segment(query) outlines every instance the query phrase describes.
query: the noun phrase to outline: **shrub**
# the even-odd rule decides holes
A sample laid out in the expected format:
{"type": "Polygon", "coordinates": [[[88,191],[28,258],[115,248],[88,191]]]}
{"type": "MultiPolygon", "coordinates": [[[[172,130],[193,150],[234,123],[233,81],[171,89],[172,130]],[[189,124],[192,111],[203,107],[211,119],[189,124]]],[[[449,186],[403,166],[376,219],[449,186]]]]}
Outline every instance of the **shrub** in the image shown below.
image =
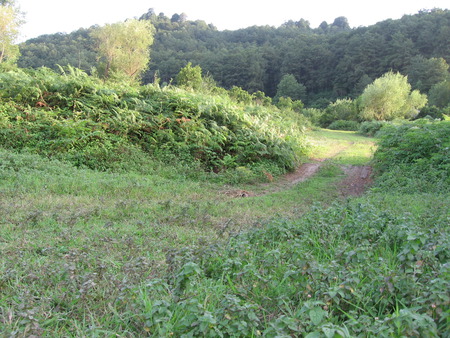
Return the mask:
{"type": "Polygon", "coordinates": [[[337,120],[333,122],[326,128],[330,129],[335,130],[356,131],[359,129],[359,123],[356,121],[341,120],[337,120]]]}
{"type": "Polygon", "coordinates": [[[427,118],[439,119],[443,119],[443,115],[446,113],[446,109],[437,107],[435,106],[426,106],[421,109],[419,113],[416,117],[416,119],[427,118]]]}
{"type": "Polygon", "coordinates": [[[306,117],[307,117],[310,122],[315,126],[320,126],[320,119],[323,113],[323,111],[319,109],[315,108],[306,108],[301,111],[301,114],[306,117]]]}
{"type": "Polygon", "coordinates": [[[406,123],[399,125],[387,125],[383,128],[383,132],[377,150],[374,155],[374,161],[377,168],[382,171],[390,170],[394,166],[404,164],[410,164],[430,166],[445,171],[450,172],[450,156],[448,156],[450,147],[450,121],[432,122],[425,120],[419,120],[413,123],[406,123]]]}
{"type": "Polygon", "coordinates": [[[322,127],[327,127],[333,122],[339,120],[351,120],[355,121],[358,120],[358,111],[357,107],[356,102],[350,99],[337,99],[334,103],[330,103],[324,111],[319,120],[322,127]]]}
{"type": "Polygon", "coordinates": [[[386,123],[387,122],[379,121],[366,121],[361,123],[359,129],[359,133],[360,133],[367,136],[374,136],[386,123]]]}
{"type": "Polygon", "coordinates": [[[270,107],[252,105],[252,96],[236,86],[229,92],[236,94],[235,100],[247,102],[251,105],[238,104],[227,96],[215,96],[172,88],[161,89],[155,85],[139,86],[128,83],[105,83],[74,68],[70,68],[60,74],[44,68],[38,70],[18,71],[0,74],[0,96],[2,100],[0,107],[0,124],[6,128],[0,129],[0,145],[8,148],[25,149],[56,158],[67,158],[77,164],[103,170],[120,167],[117,162],[126,158],[120,154],[142,152],[154,157],[160,157],[166,154],[176,155],[180,160],[196,166],[199,162],[206,171],[222,171],[240,166],[250,167],[258,163],[270,162],[284,171],[293,169],[301,156],[305,153],[304,122],[295,112],[280,112],[270,107]]]}

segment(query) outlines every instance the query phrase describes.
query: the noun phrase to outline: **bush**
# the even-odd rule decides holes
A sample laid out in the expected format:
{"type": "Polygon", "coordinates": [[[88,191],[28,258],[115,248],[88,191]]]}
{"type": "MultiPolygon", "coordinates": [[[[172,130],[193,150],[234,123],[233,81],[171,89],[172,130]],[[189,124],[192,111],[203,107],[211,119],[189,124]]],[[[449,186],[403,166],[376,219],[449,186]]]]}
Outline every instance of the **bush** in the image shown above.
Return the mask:
{"type": "Polygon", "coordinates": [[[360,133],[367,136],[375,136],[375,135],[386,123],[387,122],[379,121],[366,121],[361,123],[359,129],[359,133],[360,133]]]}
{"type": "Polygon", "coordinates": [[[321,116],[319,121],[322,127],[328,127],[332,122],[340,120],[357,121],[358,119],[358,110],[356,102],[350,99],[337,99],[334,103],[330,103],[321,116]]]}
{"type": "Polygon", "coordinates": [[[423,108],[422,108],[419,113],[416,117],[416,119],[426,118],[439,119],[443,119],[443,115],[445,114],[448,109],[441,108],[434,106],[427,106],[423,108]]]}
{"type": "Polygon", "coordinates": [[[356,131],[359,129],[359,124],[357,121],[337,120],[333,122],[326,128],[330,129],[335,130],[356,131]]]}
{"type": "Polygon", "coordinates": [[[450,172],[450,158],[449,154],[450,144],[450,121],[432,122],[425,120],[419,120],[413,123],[405,123],[401,125],[387,125],[382,129],[383,133],[379,142],[378,148],[374,155],[374,162],[377,168],[382,171],[391,170],[394,166],[406,164],[425,166],[429,166],[448,173],[450,172]]]}
{"type": "Polygon", "coordinates": [[[69,159],[76,164],[103,170],[120,167],[118,163],[124,159],[126,154],[136,154],[141,152],[154,157],[159,157],[170,154],[196,167],[199,162],[205,170],[217,172],[241,166],[250,168],[256,164],[270,162],[282,171],[292,170],[305,152],[304,125],[299,115],[293,112],[280,112],[270,107],[252,105],[252,96],[236,86],[229,92],[236,94],[234,99],[251,105],[238,104],[227,96],[215,96],[172,88],[160,89],[157,85],[135,86],[128,83],[106,83],[79,70],[71,68],[59,74],[49,69],[43,68],[38,70],[18,71],[0,74],[0,128],[0,146],[17,149],[27,149],[47,156],[69,159]]]}
{"type": "Polygon", "coordinates": [[[310,122],[315,126],[319,127],[320,125],[320,119],[323,113],[323,111],[319,109],[315,108],[306,108],[301,111],[301,114],[306,117],[307,117],[310,122]]]}
{"type": "MultiPolygon", "coordinates": [[[[233,237],[226,242],[206,246],[201,244],[170,253],[171,268],[165,282],[160,280],[142,287],[131,301],[137,328],[147,327],[151,335],[164,335],[168,332],[174,332],[175,336],[218,336],[218,332],[226,336],[306,336],[309,332],[313,337],[331,336],[390,336],[394,332],[414,336],[430,336],[445,335],[448,303],[446,274],[448,274],[448,251],[450,243],[445,234],[449,230],[446,217],[436,217],[430,213],[417,217],[408,212],[397,212],[360,200],[332,206],[326,209],[317,207],[297,221],[274,221],[233,237]]],[[[435,210],[442,213],[442,207],[435,210]]]]}

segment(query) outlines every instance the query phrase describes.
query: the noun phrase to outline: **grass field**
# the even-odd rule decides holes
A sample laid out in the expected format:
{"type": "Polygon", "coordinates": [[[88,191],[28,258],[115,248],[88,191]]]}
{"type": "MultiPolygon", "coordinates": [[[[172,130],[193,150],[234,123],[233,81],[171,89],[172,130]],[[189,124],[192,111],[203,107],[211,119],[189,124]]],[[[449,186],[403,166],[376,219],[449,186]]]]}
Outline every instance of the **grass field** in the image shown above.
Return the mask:
{"type": "MultiPolygon", "coordinates": [[[[375,140],[345,132],[317,131],[309,136],[314,148],[311,158],[330,158],[332,164],[306,181],[272,193],[263,193],[279,182],[279,178],[264,184],[233,186],[207,181],[191,180],[175,174],[170,179],[157,174],[109,173],[75,168],[65,163],[44,159],[35,155],[0,150],[0,335],[9,336],[182,336],[223,336],[232,335],[245,336],[317,333],[316,338],[327,332],[342,336],[364,329],[364,320],[373,321],[389,310],[399,315],[386,325],[401,332],[405,321],[423,321],[417,332],[435,332],[427,326],[428,317],[416,317],[413,309],[402,318],[402,297],[389,289],[401,287],[403,278],[392,273],[400,264],[398,256],[402,239],[392,242],[386,237],[372,249],[380,224],[389,227],[404,221],[405,226],[419,218],[426,224],[434,215],[444,221],[447,196],[430,196],[420,204],[417,197],[409,199],[381,193],[347,201],[338,191],[338,182],[344,178],[339,164],[361,165],[370,162],[375,140]],[[231,190],[253,191],[256,196],[237,198],[224,193],[231,190]],[[413,210],[408,217],[392,208],[393,203],[400,203],[405,210],[413,210]],[[357,315],[361,316],[357,325],[337,325],[357,315]],[[384,262],[364,270],[364,259],[384,262]],[[363,228],[359,233],[357,219],[364,219],[363,228]],[[349,264],[349,268],[342,272],[339,264],[349,264]],[[387,287],[389,292],[380,294],[380,287],[387,287]],[[302,270],[313,279],[302,278],[302,270]],[[356,302],[352,297],[355,291],[359,295],[356,302]],[[380,223],[384,212],[388,220],[380,223]],[[339,310],[331,310],[333,301],[339,310]],[[373,209],[377,203],[382,209],[373,209]],[[305,213],[312,215],[301,219],[305,213]]],[[[396,236],[412,236],[412,232],[393,230],[396,236]]],[[[411,268],[419,271],[423,265],[414,267],[416,260],[411,260],[411,268]]],[[[439,282],[436,291],[446,287],[445,282],[439,282]]],[[[438,228],[433,239],[445,229],[438,228]]],[[[437,300],[430,304],[441,308],[437,300]]]]}

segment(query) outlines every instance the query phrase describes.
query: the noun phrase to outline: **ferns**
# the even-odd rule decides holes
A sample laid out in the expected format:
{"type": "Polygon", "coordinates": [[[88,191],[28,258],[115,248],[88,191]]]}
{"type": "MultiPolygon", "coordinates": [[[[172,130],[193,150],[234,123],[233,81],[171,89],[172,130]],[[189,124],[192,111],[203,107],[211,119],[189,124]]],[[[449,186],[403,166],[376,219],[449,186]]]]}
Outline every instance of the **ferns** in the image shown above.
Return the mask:
{"type": "Polygon", "coordinates": [[[238,104],[227,96],[214,96],[190,92],[175,88],[161,88],[151,85],[137,87],[126,83],[105,83],[74,68],[60,69],[60,74],[46,68],[35,70],[19,70],[0,74],[1,99],[0,124],[9,128],[0,132],[0,146],[15,148],[27,148],[38,153],[72,160],[78,165],[83,165],[104,170],[113,159],[118,148],[139,148],[144,152],[156,155],[164,151],[181,157],[187,161],[200,161],[206,170],[220,171],[231,167],[248,166],[268,161],[283,171],[293,169],[300,156],[305,152],[302,122],[298,120],[298,115],[271,111],[267,107],[238,104]]]}

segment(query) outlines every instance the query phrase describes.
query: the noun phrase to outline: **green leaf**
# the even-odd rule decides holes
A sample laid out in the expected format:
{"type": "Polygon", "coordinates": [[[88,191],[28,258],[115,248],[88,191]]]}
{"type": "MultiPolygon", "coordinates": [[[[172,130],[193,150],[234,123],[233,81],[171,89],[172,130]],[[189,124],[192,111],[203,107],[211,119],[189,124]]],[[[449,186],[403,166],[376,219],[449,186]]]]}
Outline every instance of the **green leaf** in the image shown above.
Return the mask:
{"type": "Polygon", "coordinates": [[[315,331],[316,332],[312,332],[310,333],[306,336],[304,337],[307,338],[320,338],[321,334],[320,336],[320,333],[315,331]]]}
{"type": "Polygon", "coordinates": [[[316,308],[311,309],[309,313],[310,317],[311,320],[314,325],[319,325],[327,314],[327,312],[323,310],[323,309],[319,307],[314,307],[316,308]]]}

